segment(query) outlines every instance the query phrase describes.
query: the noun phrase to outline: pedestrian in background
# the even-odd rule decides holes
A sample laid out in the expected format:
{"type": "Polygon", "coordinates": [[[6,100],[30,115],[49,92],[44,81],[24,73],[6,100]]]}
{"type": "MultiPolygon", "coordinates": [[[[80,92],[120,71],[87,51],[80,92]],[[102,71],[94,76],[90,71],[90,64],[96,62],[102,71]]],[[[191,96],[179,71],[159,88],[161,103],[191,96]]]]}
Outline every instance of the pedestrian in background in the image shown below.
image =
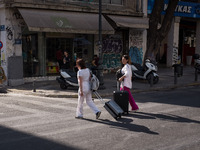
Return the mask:
{"type": "Polygon", "coordinates": [[[70,69],[70,59],[69,54],[65,49],[64,53],[63,64],[62,69],[70,69]]]}
{"type": "Polygon", "coordinates": [[[97,69],[99,65],[99,57],[96,55],[94,55],[92,62],[92,66],[91,67],[92,73],[96,75],[97,77],[97,69]]]}
{"type": "Polygon", "coordinates": [[[58,49],[56,52],[56,58],[59,65],[59,68],[60,70],[63,64],[63,53],[61,49],[58,49]]]}
{"type": "Polygon", "coordinates": [[[121,81],[120,90],[120,91],[123,90],[127,91],[129,94],[129,102],[132,108],[132,112],[133,110],[134,112],[138,110],[139,110],[139,108],[135,102],[135,101],[130,91],[130,90],[132,87],[132,70],[130,64],[131,63],[130,59],[128,55],[123,55],[122,58],[122,64],[124,65],[121,71],[122,71],[122,74],[125,74],[120,78],[119,79],[120,83],[121,81]]]}
{"type": "Polygon", "coordinates": [[[78,103],[76,113],[76,117],[74,118],[83,118],[83,103],[85,98],[86,100],[87,105],[91,108],[96,115],[96,119],[98,119],[99,118],[101,113],[99,109],[96,106],[92,100],[92,93],[90,87],[90,82],[91,74],[89,69],[87,67],[86,69],[85,61],[82,59],[78,59],[76,62],[76,63],[78,70],[77,75],[79,87],[78,94],[78,103]]]}

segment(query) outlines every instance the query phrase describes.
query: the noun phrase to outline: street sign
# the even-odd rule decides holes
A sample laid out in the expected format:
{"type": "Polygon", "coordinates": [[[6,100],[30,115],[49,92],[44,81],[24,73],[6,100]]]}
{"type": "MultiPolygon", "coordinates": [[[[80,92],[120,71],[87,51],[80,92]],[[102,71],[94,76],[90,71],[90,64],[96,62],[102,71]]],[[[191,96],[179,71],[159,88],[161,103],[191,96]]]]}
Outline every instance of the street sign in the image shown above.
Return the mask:
{"type": "Polygon", "coordinates": [[[1,40],[0,43],[0,50],[3,46],[3,44],[1,40]]]}

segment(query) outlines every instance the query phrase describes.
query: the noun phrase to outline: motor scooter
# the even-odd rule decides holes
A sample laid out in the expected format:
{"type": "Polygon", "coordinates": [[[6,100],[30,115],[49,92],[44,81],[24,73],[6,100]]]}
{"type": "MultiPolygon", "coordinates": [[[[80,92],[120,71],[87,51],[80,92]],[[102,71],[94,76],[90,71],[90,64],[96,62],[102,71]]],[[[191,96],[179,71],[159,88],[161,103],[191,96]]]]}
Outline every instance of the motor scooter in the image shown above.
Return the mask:
{"type": "Polygon", "coordinates": [[[77,75],[74,71],[67,69],[61,69],[60,72],[60,77],[57,77],[56,79],[60,85],[61,90],[62,89],[66,89],[70,86],[74,87],[78,87],[79,86],[78,83],[77,75]]]}
{"type": "Polygon", "coordinates": [[[193,57],[195,64],[194,63],[194,68],[197,69],[197,70],[200,74],[200,58],[199,54],[194,54],[193,57]]]}
{"type": "Polygon", "coordinates": [[[153,79],[153,84],[154,84],[158,83],[159,79],[159,77],[157,73],[156,73],[158,69],[157,66],[156,62],[151,61],[148,59],[146,59],[144,65],[145,66],[141,66],[141,65],[136,63],[132,63],[131,67],[132,69],[132,73],[133,79],[136,78],[140,79],[144,79],[148,81],[150,85],[151,81],[151,76],[153,79]]]}

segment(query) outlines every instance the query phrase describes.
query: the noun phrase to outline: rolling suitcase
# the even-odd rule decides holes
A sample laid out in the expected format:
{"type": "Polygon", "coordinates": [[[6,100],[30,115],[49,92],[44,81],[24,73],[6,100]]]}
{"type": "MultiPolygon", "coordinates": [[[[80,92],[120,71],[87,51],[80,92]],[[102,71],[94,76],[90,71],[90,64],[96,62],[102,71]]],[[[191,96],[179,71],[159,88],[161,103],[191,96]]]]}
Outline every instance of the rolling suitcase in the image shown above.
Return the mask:
{"type": "Polygon", "coordinates": [[[114,91],[113,94],[113,100],[121,107],[124,112],[125,115],[125,113],[128,114],[129,112],[129,95],[127,91],[114,91]]]}
{"type": "Polygon", "coordinates": [[[99,94],[95,91],[96,92],[93,92],[100,101],[104,104],[104,108],[109,112],[111,116],[117,120],[117,119],[121,118],[121,116],[123,113],[123,111],[115,101],[111,100],[107,102],[105,102],[99,94]]]}

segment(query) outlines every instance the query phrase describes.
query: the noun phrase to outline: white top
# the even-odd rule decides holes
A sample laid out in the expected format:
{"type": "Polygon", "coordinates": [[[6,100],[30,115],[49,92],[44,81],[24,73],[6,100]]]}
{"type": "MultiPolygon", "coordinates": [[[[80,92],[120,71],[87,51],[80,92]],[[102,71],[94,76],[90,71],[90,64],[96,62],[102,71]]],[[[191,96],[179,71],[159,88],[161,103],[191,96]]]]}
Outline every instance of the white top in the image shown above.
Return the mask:
{"type": "Polygon", "coordinates": [[[132,88],[132,70],[130,65],[128,64],[127,64],[123,66],[125,67],[122,68],[122,72],[125,76],[124,81],[122,81],[121,86],[122,89],[124,86],[130,89],[132,88]]]}
{"type": "MultiPolygon", "coordinates": [[[[83,81],[82,86],[83,93],[88,93],[90,90],[90,84],[89,86],[90,82],[89,84],[90,76],[90,71],[87,67],[86,69],[80,69],[77,73],[77,78],[80,77],[82,77],[82,83],[83,81]]],[[[80,87],[80,82],[78,79],[79,87],[80,87]]],[[[78,89],[80,90],[80,88],[78,89]]]]}

